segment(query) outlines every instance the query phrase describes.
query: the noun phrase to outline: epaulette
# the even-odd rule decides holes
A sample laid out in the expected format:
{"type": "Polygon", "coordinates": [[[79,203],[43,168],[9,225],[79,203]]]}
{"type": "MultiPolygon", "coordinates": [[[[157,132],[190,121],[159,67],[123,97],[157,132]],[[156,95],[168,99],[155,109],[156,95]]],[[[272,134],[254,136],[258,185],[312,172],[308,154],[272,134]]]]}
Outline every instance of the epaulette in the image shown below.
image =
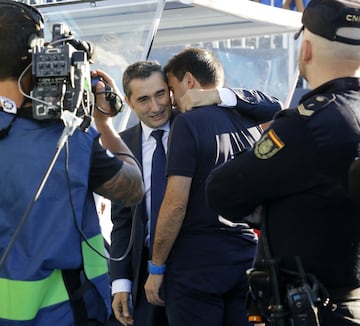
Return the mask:
{"type": "Polygon", "coordinates": [[[326,94],[324,95],[317,95],[305,101],[297,106],[297,110],[299,115],[306,118],[313,116],[313,115],[326,107],[336,99],[336,95],[334,94],[326,94]]]}

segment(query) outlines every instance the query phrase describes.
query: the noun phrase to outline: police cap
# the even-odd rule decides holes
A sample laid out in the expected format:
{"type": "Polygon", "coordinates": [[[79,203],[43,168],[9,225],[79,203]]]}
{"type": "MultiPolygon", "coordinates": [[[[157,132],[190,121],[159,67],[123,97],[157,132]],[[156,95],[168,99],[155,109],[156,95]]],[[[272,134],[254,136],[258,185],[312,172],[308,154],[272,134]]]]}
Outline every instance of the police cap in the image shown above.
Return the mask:
{"type": "Polygon", "coordinates": [[[360,0],[311,0],[305,8],[302,17],[302,21],[303,25],[299,32],[295,34],[294,38],[297,39],[305,27],[311,32],[329,40],[354,45],[360,45],[360,0]],[[342,36],[338,34],[338,28],[359,28],[358,32],[353,34],[358,36],[356,38],[351,38],[342,36]]]}

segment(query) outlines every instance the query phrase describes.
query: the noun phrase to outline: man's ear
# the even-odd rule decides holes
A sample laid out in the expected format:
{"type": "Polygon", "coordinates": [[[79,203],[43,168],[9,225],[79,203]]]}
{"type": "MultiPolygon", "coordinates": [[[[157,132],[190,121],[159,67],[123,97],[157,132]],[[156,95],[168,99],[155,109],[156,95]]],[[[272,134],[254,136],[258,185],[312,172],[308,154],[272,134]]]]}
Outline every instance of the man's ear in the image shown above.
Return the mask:
{"type": "Polygon", "coordinates": [[[21,84],[22,89],[26,92],[25,93],[29,94],[31,90],[35,87],[34,82],[32,76],[32,74],[31,69],[28,69],[22,78],[20,82],[21,84]]]}
{"type": "Polygon", "coordinates": [[[195,84],[196,84],[196,80],[195,78],[190,72],[186,72],[184,76],[183,81],[185,81],[187,88],[190,89],[194,88],[195,84]]]}
{"type": "Polygon", "coordinates": [[[302,62],[306,63],[306,64],[310,62],[312,58],[312,45],[310,41],[308,40],[304,40],[303,42],[301,54],[301,58],[302,62]]]}

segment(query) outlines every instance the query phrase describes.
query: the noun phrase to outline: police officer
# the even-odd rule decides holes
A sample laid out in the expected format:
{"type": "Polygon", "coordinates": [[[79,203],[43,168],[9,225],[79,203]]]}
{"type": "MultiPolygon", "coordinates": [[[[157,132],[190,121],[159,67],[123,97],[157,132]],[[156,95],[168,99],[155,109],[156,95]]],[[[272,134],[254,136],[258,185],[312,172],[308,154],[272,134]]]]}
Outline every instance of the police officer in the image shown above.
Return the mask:
{"type": "Polygon", "coordinates": [[[350,194],[355,202],[360,206],[360,160],[356,159],[351,165],[349,173],[349,188],[350,194]]]}
{"type": "MultiPolygon", "coordinates": [[[[279,268],[313,275],[324,287],[319,296],[329,298],[330,303],[319,304],[317,317],[319,324],[329,326],[360,325],[360,210],[350,198],[348,188],[348,175],[350,166],[357,155],[360,129],[360,1],[312,0],[305,9],[302,18],[303,25],[296,38],[302,33],[298,62],[300,73],[310,84],[312,91],[303,96],[298,107],[285,110],[277,114],[273,122],[252,149],[219,167],[210,174],[207,183],[207,197],[210,206],[220,214],[235,221],[242,221],[257,208],[262,208],[260,219],[262,231],[255,265],[269,258],[274,258],[279,268]]],[[[279,302],[286,309],[287,302],[281,292],[279,302]]],[[[274,324],[274,315],[268,319],[274,324]]]]}

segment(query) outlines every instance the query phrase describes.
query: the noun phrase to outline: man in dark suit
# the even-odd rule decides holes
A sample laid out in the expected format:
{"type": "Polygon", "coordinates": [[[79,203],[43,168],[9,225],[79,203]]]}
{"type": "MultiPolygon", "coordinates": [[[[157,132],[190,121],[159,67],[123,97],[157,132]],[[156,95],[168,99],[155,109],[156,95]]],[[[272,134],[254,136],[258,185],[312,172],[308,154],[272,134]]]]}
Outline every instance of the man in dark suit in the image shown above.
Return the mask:
{"type": "MultiPolygon", "coordinates": [[[[151,135],[152,131],[158,129],[164,130],[162,140],[165,150],[169,133],[170,123],[176,114],[172,109],[170,94],[166,79],[161,66],[156,61],[141,61],[130,65],[123,74],[123,87],[126,101],[131,109],[135,112],[140,122],[136,125],[122,132],[121,136],[137,159],[142,167],[145,189],[145,197],[141,204],[130,209],[112,205],[112,216],[113,228],[111,236],[111,258],[118,258],[124,255],[130,242],[131,251],[125,258],[118,261],[111,260],[110,266],[112,282],[113,302],[113,309],[116,319],[124,325],[147,326],[160,326],[167,325],[167,321],[164,308],[152,305],[147,302],[144,290],[144,285],[148,275],[147,266],[150,245],[148,220],[151,210],[151,174],[152,158],[156,145],[156,141],[151,135]]],[[[214,89],[206,92],[207,97],[195,105],[203,103],[211,98],[211,103],[217,102],[225,104],[239,106],[239,110],[249,116],[255,115],[260,123],[270,120],[275,113],[281,109],[281,102],[260,92],[241,90],[233,91],[225,89],[218,91],[214,89]]],[[[188,103],[187,106],[195,106],[188,103]]]]}
{"type": "Polygon", "coordinates": [[[150,305],[146,300],[144,292],[144,285],[147,275],[147,261],[149,257],[149,236],[148,217],[150,213],[151,162],[152,157],[157,141],[150,135],[153,130],[161,128],[164,132],[162,139],[164,145],[166,145],[169,131],[169,122],[172,112],[170,94],[162,68],[157,62],[147,61],[134,63],[127,68],[123,75],[123,86],[126,100],[129,106],[136,114],[140,121],[138,124],[122,132],[122,137],[132,151],[142,167],[145,189],[145,197],[141,204],[131,209],[122,208],[113,204],[112,209],[112,216],[113,228],[111,236],[111,256],[116,258],[124,254],[130,242],[130,235],[133,240],[131,244],[131,252],[122,260],[118,262],[112,261],[110,265],[112,282],[113,302],[113,309],[115,317],[124,325],[149,326],[163,326],[167,325],[165,310],[161,307],[150,305]]]}

